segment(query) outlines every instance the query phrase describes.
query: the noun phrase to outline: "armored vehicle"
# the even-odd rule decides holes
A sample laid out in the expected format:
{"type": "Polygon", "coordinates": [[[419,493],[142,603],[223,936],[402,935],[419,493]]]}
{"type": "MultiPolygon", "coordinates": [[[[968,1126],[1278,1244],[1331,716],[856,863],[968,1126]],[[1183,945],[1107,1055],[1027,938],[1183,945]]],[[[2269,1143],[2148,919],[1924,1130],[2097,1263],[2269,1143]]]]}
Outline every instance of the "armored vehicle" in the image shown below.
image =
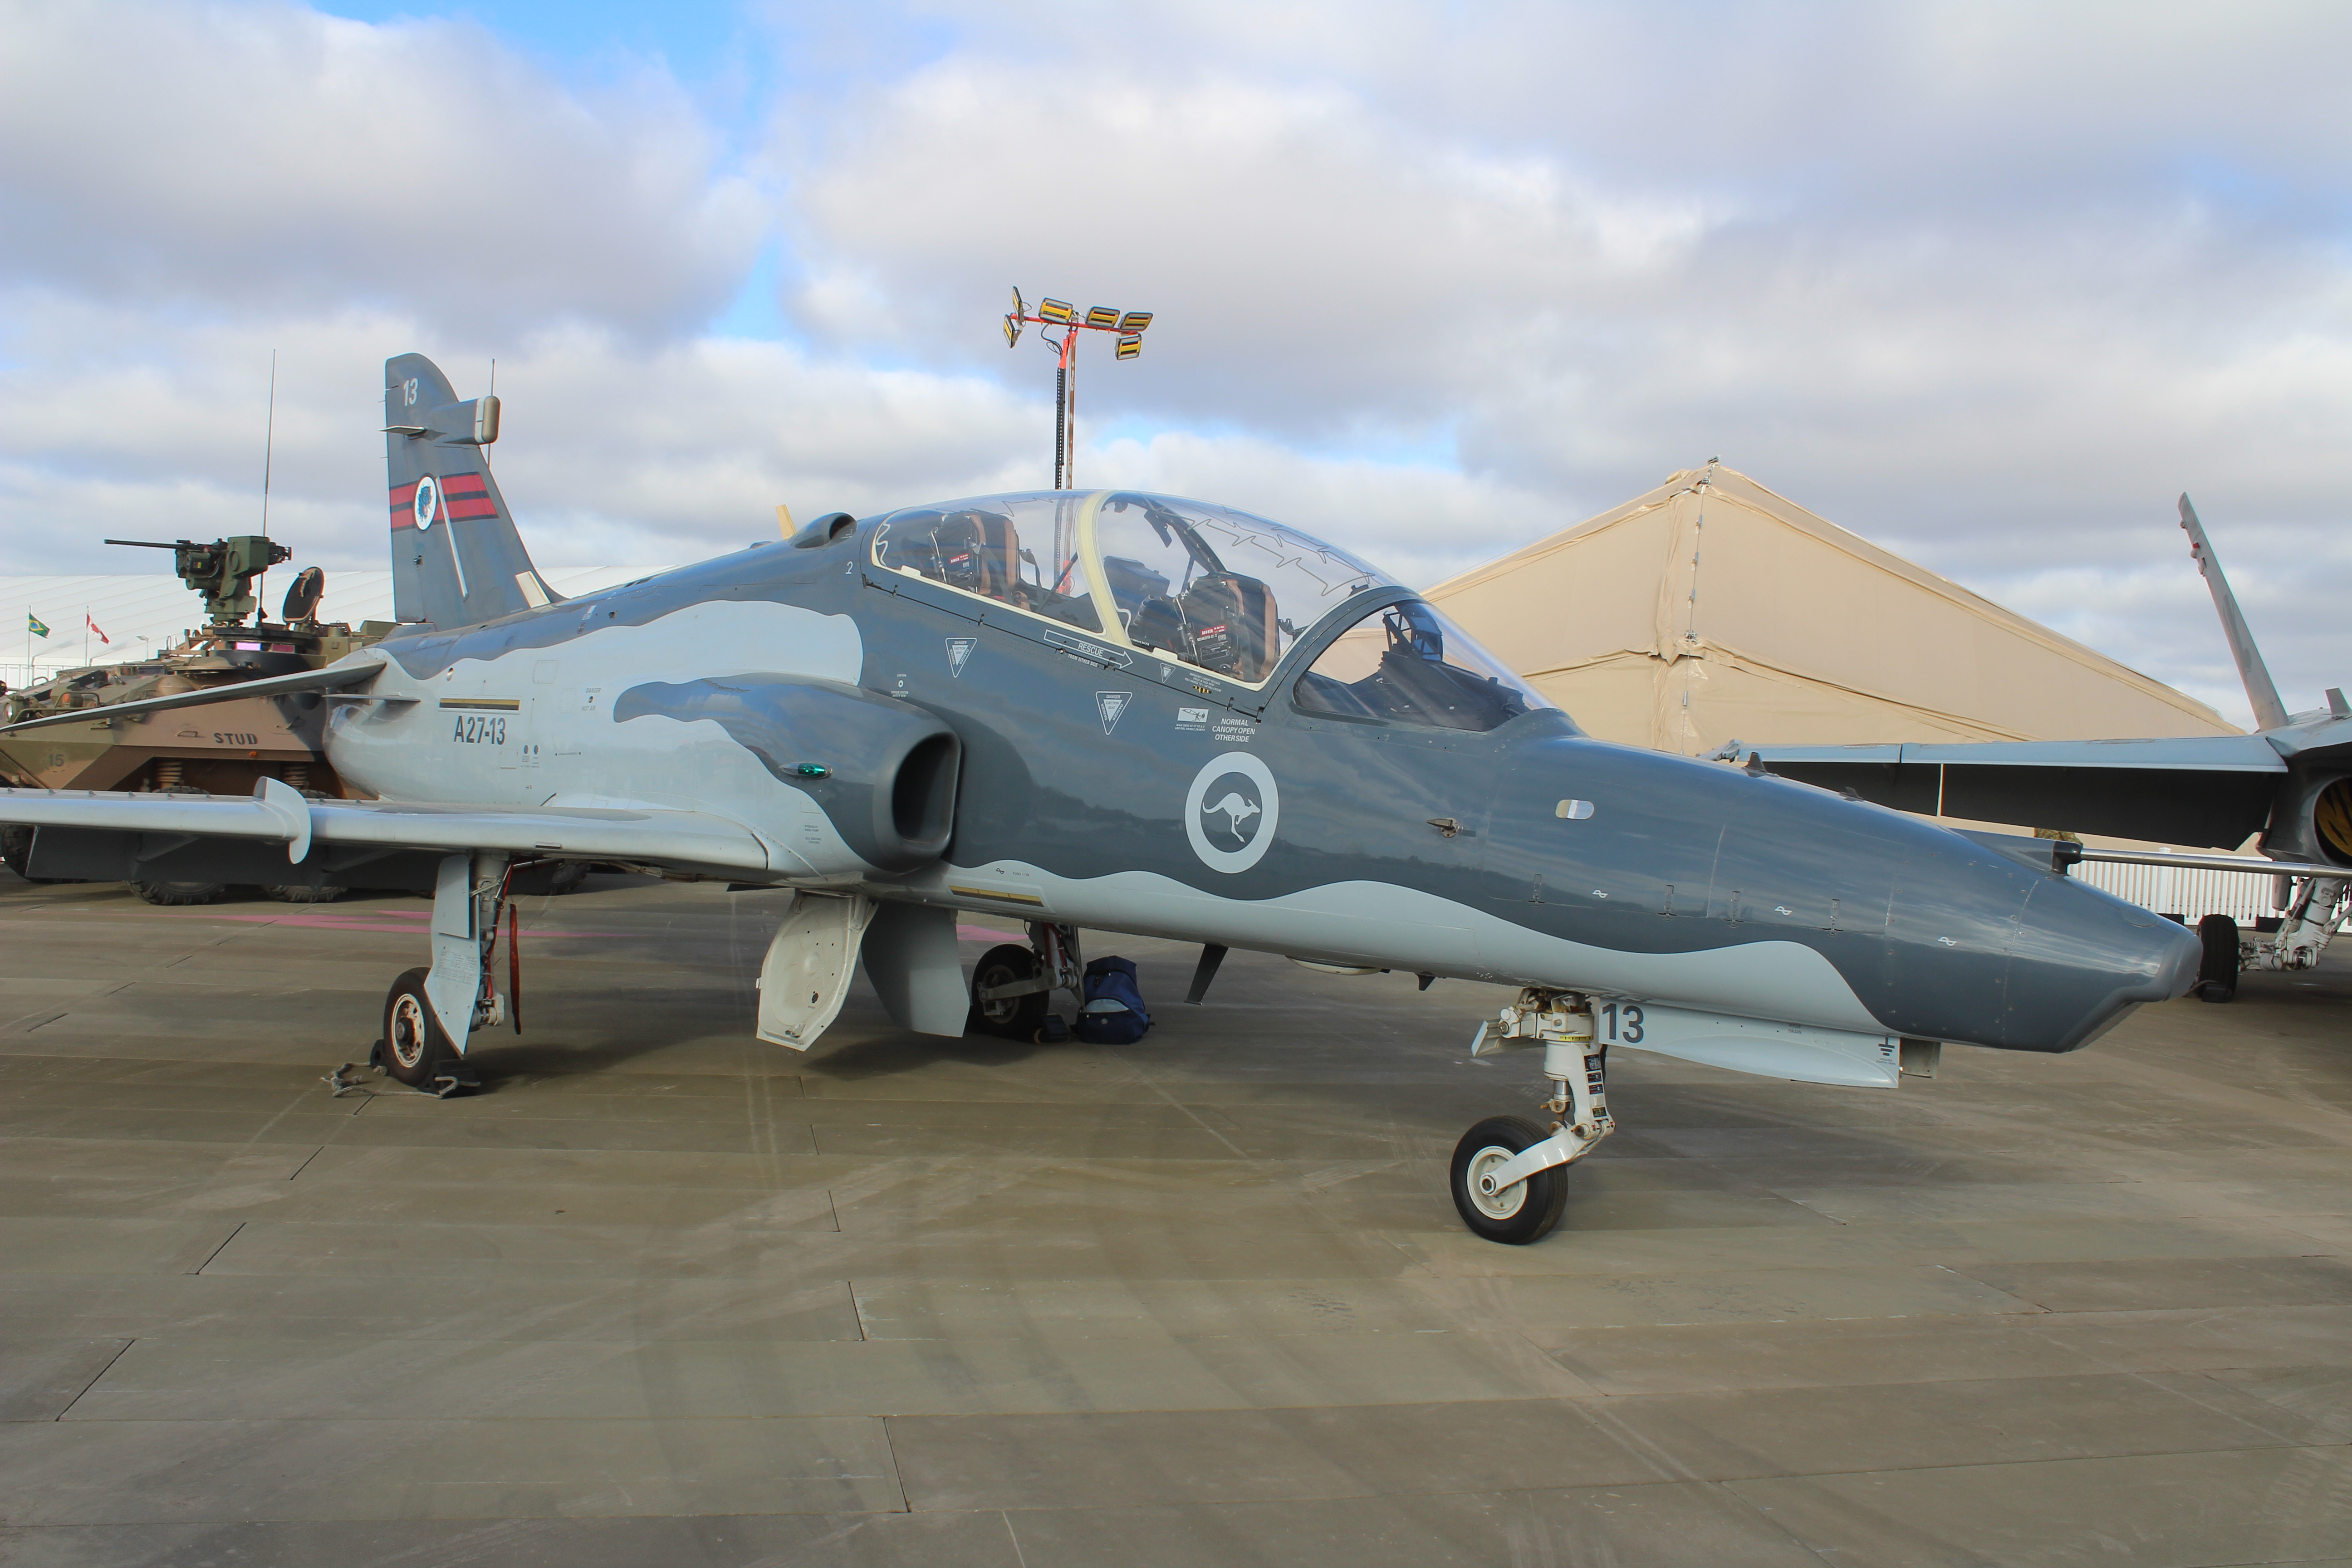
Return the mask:
{"type": "MultiPolygon", "coordinates": [[[[5,698],[5,723],[89,709],[92,721],[0,736],[0,779],[15,787],[250,795],[263,778],[277,779],[319,799],[352,796],[323,754],[324,704],[316,694],[222,701],[195,710],[109,718],[104,710],[118,704],[323,668],[394,630],[390,622],[322,623],[315,616],[325,578],[316,566],[297,574],[275,622],[259,614],[252,580],[291,555],[286,545],[257,535],[173,543],[109,540],[107,543],[173,551],[175,573],[205,603],[206,621],[159,658],[63,671],[5,698]]],[[[200,903],[220,897],[221,884],[134,881],[142,896],[157,903],[200,903]]],[[[30,839],[23,828],[0,829],[0,858],[22,875],[30,839]]],[[[340,895],[341,889],[285,886],[264,890],[293,901],[324,901],[340,895]]]]}

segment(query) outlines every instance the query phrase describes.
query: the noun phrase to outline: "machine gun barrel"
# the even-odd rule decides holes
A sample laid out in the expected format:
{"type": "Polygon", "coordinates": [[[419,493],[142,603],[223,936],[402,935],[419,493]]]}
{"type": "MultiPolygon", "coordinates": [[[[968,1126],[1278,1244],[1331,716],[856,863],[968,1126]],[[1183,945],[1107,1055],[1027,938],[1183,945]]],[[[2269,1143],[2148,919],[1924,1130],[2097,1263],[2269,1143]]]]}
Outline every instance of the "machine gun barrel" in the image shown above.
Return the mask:
{"type": "Polygon", "coordinates": [[[102,542],[110,545],[175,550],[188,545],[193,542],[182,541],[176,542],[145,542],[113,539],[107,539],[102,542]]]}

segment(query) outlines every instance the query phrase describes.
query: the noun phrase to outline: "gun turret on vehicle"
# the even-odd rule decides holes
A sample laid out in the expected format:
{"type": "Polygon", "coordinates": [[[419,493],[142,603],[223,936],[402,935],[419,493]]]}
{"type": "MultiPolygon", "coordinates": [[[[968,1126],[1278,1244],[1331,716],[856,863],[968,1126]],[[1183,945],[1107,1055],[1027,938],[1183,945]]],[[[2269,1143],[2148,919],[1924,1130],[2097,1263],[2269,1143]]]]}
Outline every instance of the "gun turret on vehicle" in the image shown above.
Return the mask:
{"type": "Polygon", "coordinates": [[[255,611],[258,602],[250,589],[251,580],[292,556],[291,548],[259,535],[226,537],[203,545],[184,539],[170,542],[108,539],[106,544],[117,546],[173,550],[175,573],[188,587],[205,599],[210,623],[215,626],[236,626],[255,611]]]}

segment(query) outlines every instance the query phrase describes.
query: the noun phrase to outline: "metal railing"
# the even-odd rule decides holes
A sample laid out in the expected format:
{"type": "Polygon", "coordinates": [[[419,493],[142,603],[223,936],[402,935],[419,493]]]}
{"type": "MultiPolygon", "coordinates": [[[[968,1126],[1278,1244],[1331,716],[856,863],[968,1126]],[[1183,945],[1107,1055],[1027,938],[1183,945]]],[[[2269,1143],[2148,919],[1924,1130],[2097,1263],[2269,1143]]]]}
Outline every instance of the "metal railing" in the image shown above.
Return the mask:
{"type": "Polygon", "coordinates": [[[2071,868],[2070,876],[2157,913],[2183,916],[2190,925],[2208,914],[2227,914],[2243,927],[2279,914],[2277,878],[2264,874],[2149,865],[2116,864],[2086,861],[2071,868]]]}

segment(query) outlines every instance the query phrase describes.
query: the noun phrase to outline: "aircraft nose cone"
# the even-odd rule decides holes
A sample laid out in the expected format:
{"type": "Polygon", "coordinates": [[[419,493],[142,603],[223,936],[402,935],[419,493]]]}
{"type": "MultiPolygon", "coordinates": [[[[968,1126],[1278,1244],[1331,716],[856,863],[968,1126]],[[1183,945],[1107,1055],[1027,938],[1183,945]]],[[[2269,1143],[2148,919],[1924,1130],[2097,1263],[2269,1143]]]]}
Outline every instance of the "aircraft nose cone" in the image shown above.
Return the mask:
{"type": "Polygon", "coordinates": [[[1905,847],[1886,929],[1887,982],[1874,1010],[1889,1026],[1906,1034],[2014,1049],[2056,1052],[2078,1048],[2107,1031],[2140,1005],[2178,997],[2195,983],[2201,957],[2200,941],[2179,924],[2082,884],[1938,829],[1915,836],[1905,847]]]}
{"type": "Polygon", "coordinates": [[[2140,1005],[2182,996],[2197,981],[2202,956],[2200,940],[2181,925],[2061,877],[2037,878],[2009,945],[2003,1029],[2009,1043],[2026,1048],[2059,1051],[2076,1049],[2112,1027],[2140,1005]]]}

